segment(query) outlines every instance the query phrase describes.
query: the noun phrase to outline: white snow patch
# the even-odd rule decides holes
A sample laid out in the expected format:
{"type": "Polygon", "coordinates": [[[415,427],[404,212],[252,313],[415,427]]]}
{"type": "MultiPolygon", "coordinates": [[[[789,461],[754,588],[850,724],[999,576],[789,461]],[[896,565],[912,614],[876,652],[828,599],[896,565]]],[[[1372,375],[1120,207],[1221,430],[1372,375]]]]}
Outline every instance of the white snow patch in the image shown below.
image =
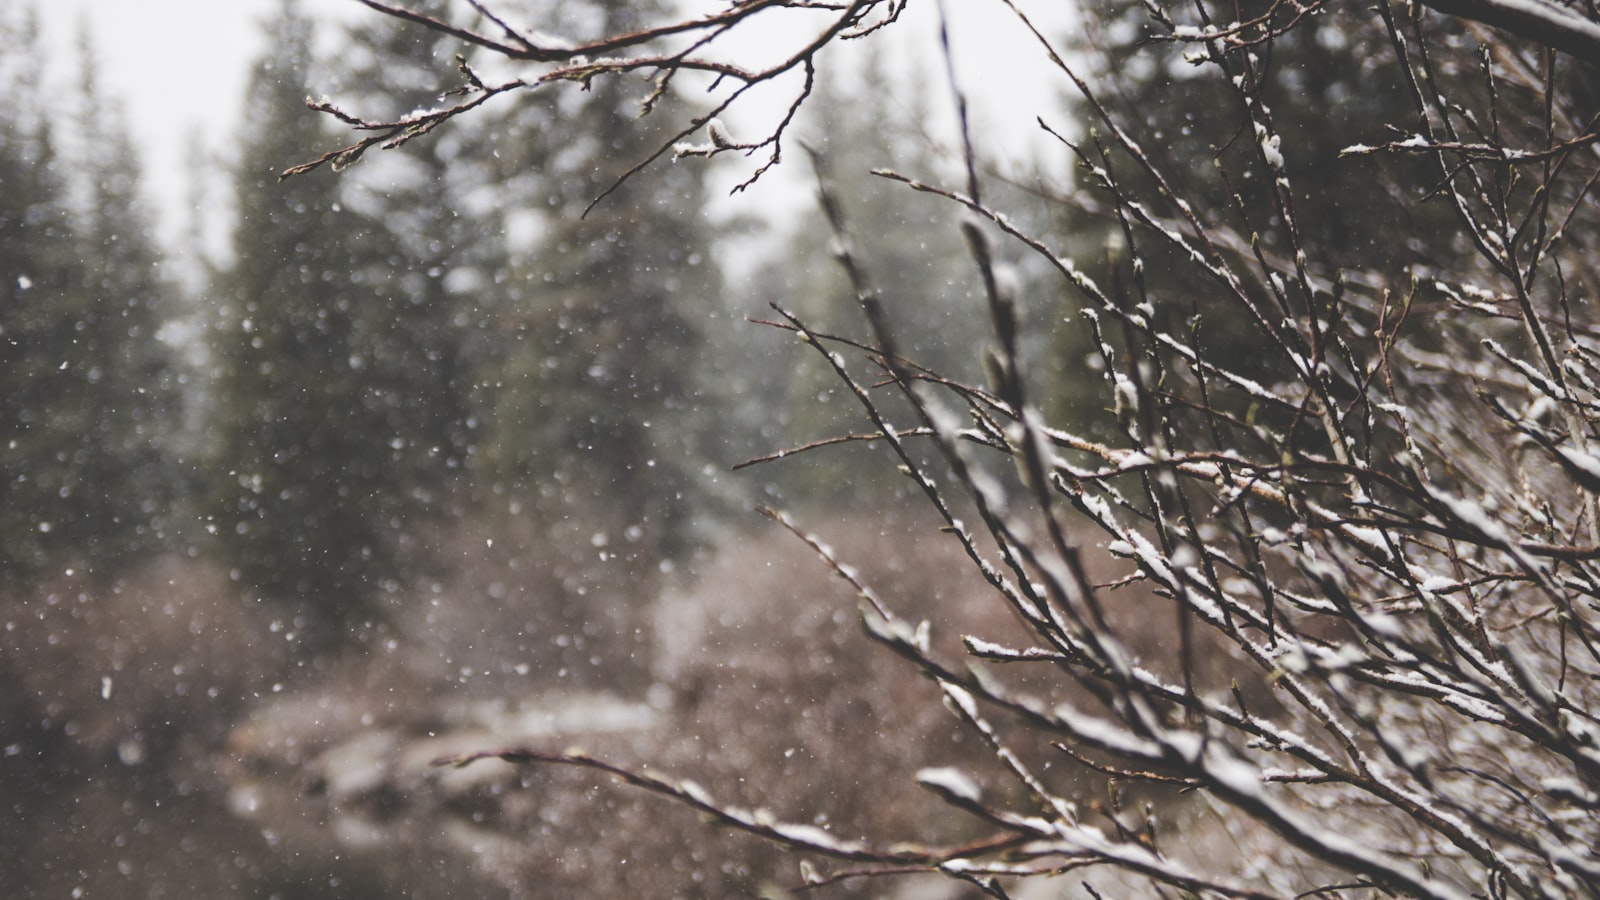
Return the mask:
{"type": "Polygon", "coordinates": [[[981,798],[981,790],[978,784],[964,772],[951,767],[927,767],[919,770],[914,777],[918,784],[950,800],[957,800],[977,804],[981,798]]]}

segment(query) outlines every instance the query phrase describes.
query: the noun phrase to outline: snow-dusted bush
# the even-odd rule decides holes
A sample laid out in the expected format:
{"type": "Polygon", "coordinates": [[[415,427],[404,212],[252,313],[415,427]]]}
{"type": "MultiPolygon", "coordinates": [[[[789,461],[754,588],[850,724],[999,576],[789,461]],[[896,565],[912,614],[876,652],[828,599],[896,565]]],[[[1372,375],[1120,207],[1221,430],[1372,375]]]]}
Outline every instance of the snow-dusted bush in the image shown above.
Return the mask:
{"type": "MultiPolygon", "coordinates": [[[[487,748],[478,757],[595,768],[794,851],[797,891],[858,875],[936,872],[1004,897],[1035,876],[1063,875],[1120,893],[1153,883],[1208,895],[1589,896],[1600,890],[1600,725],[1594,714],[1600,545],[1600,342],[1586,301],[1595,288],[1595,70],[1600,27],[1591,8],[1487,1],[1353,9],[1278,2],[1237,23],[1232,5],[1148,5],[1154,53],[1186,83],[1212,78],[1222,105],[1190,118],[1217,150],[1214,172],[1173,160],[1145,120],[1116,115],[1098,98],[1120,86],[1080,75],[1092,67],[1042,35],[1018,52],[1047,54],[1094,121],[1058,147],[1085,172],[1082,189],[1059,188],[1061,203],[1111,226],[1106,259],[1073,261],[1066,246],[997,209],[964,129],[965,183],[950,188],[889,174],[967,208],[966,236],[993,326],[984,384],[959,384],[921,368],[897,347],[895,322],[851,250],[851,223],[823,178],[823,208],[864,313],[866,337],[827,336],[779,309],[777,322],[825,357],[985,586],[966,601],[1023,630],[973,625],[956,650],[927,628],[916,600],[885,601],[840,551],[795,531],[859,594],[866,633],[927,680],[921,702],[947,707],[951,729],[986,749],[982,761],[924,767],[899,788],[931,795],[972,816],[985,836],[948,844],[918,830],[857,837],[743,806],[734,789],[573,753],[487,748]],[[1343,15],[1363,65],[1403,91],[1405,112],[1320,158],[1275,119],[1277,47],[1316,16],[1343,15]],[[1057,422],[1021,309],[1060,300],[1020,285],[1002,256],[1050,269],[1067,315],[1092,334],[1103,418],[1057,422]],[[1440,230],[1334,247],[1322,216],[1385,210],[1440,230]],[[1371,189],[1305,205],[1319,172],[1366,166],[1371,189]],[[1099,544],[1124,561],[1114,584],[1089,576],[1084,547],[1099,544]],[[1133,616],[1116,586],[1133,584],[1161,600],[1133,616]],[[1117,787],[1105,800],[1080,791],[1085,769],[1109,776],[1117,787]],[[852,369],[862,355],[877,367],[875,388],[852,369]],[[1219,318],[1246,339],[1212,340],[1219,318]]],[[[743,153],[776,163],[788,117],[761,138],[694,135],[756,85],[793,85],[800,104],[821,47],[898,28],[902,1],[854,0],[839,4],[739,3],[646,32],[551,44],[497,20],[486,32],[368,4],[463,36],[489,51],[537,65],[519,81],[492,84],[467,68],[466,99],[423,120],[371,124],[377,136],[324,158],[347,162],[381,141],[403,142],[492,95],[639,72],[663,89],[714,72],[711,108],[660,150],[683,158],[743,153]],[[762,69],[732,63],[747,22],[789,15],[816,37],[762,69]]]]}

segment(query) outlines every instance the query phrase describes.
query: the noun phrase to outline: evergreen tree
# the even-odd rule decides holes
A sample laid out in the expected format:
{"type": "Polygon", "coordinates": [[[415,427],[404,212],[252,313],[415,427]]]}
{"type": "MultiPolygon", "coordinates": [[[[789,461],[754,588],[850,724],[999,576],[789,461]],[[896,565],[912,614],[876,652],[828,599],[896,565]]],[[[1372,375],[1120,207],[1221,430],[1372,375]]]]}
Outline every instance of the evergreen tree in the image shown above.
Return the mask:
{"type": "Polygon", "coordinates": [[[77,241],[67,217],[65,194],[38,78],[44,63],[35,19],[10,13],[0,18],[0,38],[10,50],[0,62],[0,113],[6,125],[0,129],[0,318],[5,364],[0,370],[0,434],[5,491],[3,532],[0,536],[0,561],[8,579],[26,578],[50,562],[58,498],[67,478],[64,471],[74,452],[71,434],[62,417],[70,376],[61,366],[61,356],[72,342],[72,318],[62,314],[81,276],[71,249],[77,241]]]}
{"type": "MultiPolygon", "coordinates": [[[[1235,53],[1228,63],[1249,101],[1223,80],[1193,76],[1202,70],[1184,56],[1198,52],[1197,45],[1159,42],[1167,28],[1151,19],[1146,4],[1120,1],[1086,9],[1085,50],[1106,88],[1100,101],[1120,122],[1143,123],[1134,135],[1176,191],[1186,194],[1205,220],[1226,225],[1247,251],[1253,239],[1266,255],[1291,260],[1299,248],[1314,247],[1334,266],[1384,266],[1403,259],[1438,263],[1461,250],[1438,245],[1433,236],[1449,234],[1454,215],[1441,203],[1428,203],[1419,186],[1432,184],[1428,161],[1421,158],[1341,159],[1341,149],[1363,140],[1377,144],[1389,139],[1388,123],[1407,121],[1415,113],[1378,18],[1353,8],[1327,6],[1252,55],[1235,53]],[[1250,107],[1269,115],[1285,149],[1282,174],[1289,182],[1300,247],[1291,246],[1283,216],[1249,218],[1239,210],[1270,209],[1275,174],[1263,167],[1250,107]],[[1376,181],[1383,194],[1410,197],[1398,219],[1394,207],[1367,202],[1376,181]],[[1228,182],[1214,177],[1218,170],[1245,174],[1228,182]],[[1232,140],[1218,145],[1217,134],[1231,132],[1232,140]]],[[[1144,278],[1152,296],[1181,297],[1187,302],[1166,303],[1157,313],[1176,322],[1200,313],[1199,338],[1216,346],[1254,345],[1253,330],[1238,310],[1221,308],[1208,299],[1216,294],[1178,250],[1146,241],[1144,278]]],[[[1120,228],[1109,214],[1110,200],[1086,177],[1078,194],[1062,207],[1063,229],[1079,249],[1073,254],[1097,282],[1132,294],[1137,289],[1120,253],[1120,228]]],[[[1157,193],[1134,163],[1113,153],[1109,164],[1120,179],[1147,198],[1157,193]]],[[[1091,129],[1098,127],[1094,112],[1074,96],[1072,118],[1091,129]]],[[[1267,13],[1269,4],[1252,1],[1235,11],[1240,22],[1267,13]]],[[[1274,361],[1259,353],[1247,354],[1263,377],[1271,377],[1274,361]]],[[[1101,165],[1090,141],[1084,149],[1101,165]]],[[[1276,308],[1276,302],[1263,297],[1263,308],[1276,308]]]]}
{"type": "Polygon", "coordinates": [[[356,250],[372,222],[338,201],[331,172],[279,182],[277,174],[288,160],[300,159],[330,139],[319,119],[304,108],[311,65],[311,25],[288,0],[269,29],[268,54],[254,67],[245,110],[258,139],[246,147],[236,173],[239,217],[235,264],[221,281],[223,308],[216,329],[216,353],[222,368],[217,403],[220,482],[214,504],[225,556],[248,584],[269,598],[302,604],[315,618],[336,626],[370,618],[379,589],[399,584],[407,573],[406,529],[428,512],[427,496],[410,493],[409,458],[416,436],[401,414],[407,399],[393,392],[381,356],[389,351],[363,331],[362,323],[383,317],[384,294],[374,288],[356,250]]]}
{"type": "MultiPolygon", "coordinates": [[[[541,598],[528,635],[570,679],[633,690],[649,678],[650,610],[664,569],[699,539],[690,529],[691,504],[709,425],[697,402],[696,361],[704,348],[702,324],[721,287],[705,216],[701,167],[659,164],[634,174],[589,209],[626,171],[669,136],[649,126],[672,116],[638,119],[637,112],[648,86],[627,79],[600,79],[581,91],[539,93],[493,125],[503,203],[516,213],[516,231],[534,238],[519,246],[504,293],[494,311],[494,359],[480,369],[485,428],[478,474],[487,508],[513,533],[527,536],[526,552],[553,565],[561,591],[541,598]]],[[[651,3],[552,4],[545,28],[612,31],[647,21],[651,3]]]]}
{"type": "MultiPolygon", "coordinates": [[[[805,107],[807,142],[823,158],[826,177],[843,207],[853,247],[894,320],[899,351],[915,363],[951,377],[968,375],[975,352],[974,336],[983,334],[983,309],[971,290],[975,273],[957,228],[958,212],[950,202],[872,174],[874,170],[889,169],[923,181],[942,183],[948,167],[925,130],[928,99],[920,92],[896,90],[899,77],[913,84],[927,80],[917,71],[898,77],[889,70],[881,53],[860,59],[834,59],[819,68],[814,100],[805,107]]],[[[819,331],[858,336],[866,333],[855,292],[834,257],[831,234],[808,213],[780,241],[783,252],[759,275],[750,315],[767,319],[766,304],[774,300],[819,331]]],[[[782,410],[781,428],[767,431],[767,445],[793,446],[846,433],[871,431],[855,403],[838,403],[842,384],[816,352],[786,346],[766,350],[783,357],[784,366],[750,365],[746,370],[770,374],[766,402],[782,410]]],[[[883,479],[881,460],[862,445],[845,445],[808,456],[804,464],[782,470],[778,482],[790,500],[826,505],[860,500],[864,491],[905,488],[903,479],[883,479]]],[[[861,383],[872,384],[879,378],[856,351],[842,351],[861,383]]]]}
{"type": "MultiPolygon", "coordinates": [[[[486,200],[497,195],[479,148],[481,133],[473,121],[412,143],[405,152],[347,172],[339,186],[345,205],[359,212],[368,225],[351,236],[352,267],[374,299],[358,314],[362,331],[371,348],[367,379],[390,431],[404,443],[395,450],[391,473],[436,506],[446,506],[461,473],[468,469],[476,449],[475,378],[490,341],[488,311],[507,274],[501,205],[486,200]]],[[[387,18],[350,37],[369,51],[339,62],[347,71],[332,74],[352,106],[378,118],[392,119],[438,104],[451,74],[445,64],[460,47],[456,39],[387,18]]],[[[447,3],[436,0],[415,7],[428,14],[443,14],[447,3]]]]}
{"type": "Polygon", "coordinates": [[[171,289],[161,272],[161,256],[150,236],[151,218],[138,194],[141,171],[123,119],[96,84],[92,62],[96,57],[86,31],[81,42],[83,111],[79,131],[86,202],[80,228],[86,263],[86,292],[94,311],[83,320],[82,339],[91,358],[84,380],[85,405],[94,412],[85,437],[90,449],[81,489],[93,498],[88,516],[117,531],[111,547],[91,539],[96,567],[114,559],[140,556],[162,545],[177,478],[166,447],[177,426],[180,412],[171,351],[157,336],[172,311],[171,289]]]}
{"type": "MultiPolygon", "coordinates": [[[[530,205],[543,211],[541,241],[523,264],[525,283],[516,306],[503,312],[511,337],[492,401],[495,472],[512,493],[525,493],[532,506],[599,505],[645,556],[656,560],[682,549],[698,419],[693,410],[692,362],[703,345],[699,319],[718,291],[719,278],[711,257],[699,166],[653,166],[616,185],[623,173],[664,138],[641,124],[636,114],[642,97],[621,79],[604,79],[586,88],[578,113],[565,117],[558,131],[545,130],[550,116],[536,107],[513,127],[528,136],[529,152],[543,157],[533,167],[525,157],[505,161],[510,171],[538,171],[538,180],[521,186],[532,194],[530,205]],[[614,189],[585,214],[591,202],[615,185],[614,189]]],[[[607,33],[649,20],[654,4],[611,2],[591,10],[607,33]]],[[[580,10],[562,11],[581,20],[580,10]]]]}
{"type": "Polygon", "coordinates": [[[0,114],[8,125],[0,134],[0,334],[6,363],[0,371],[0,427],[5,498],[0,529],[0,566],[8,579],[27,579],[47,568],[75,566],[99,578],[113,578],[129,561],[157,544],[170,481],[159,464],[159,445],[172,407],[166,381],[167,355],[156,338],[164,303],[156,252],[147,239],[136,201],[137,168],[128,139],[87,77],[83,86],[82,221],[73,221],[72,187],[56,148],[51,124],[63,98],[45,96],[36,79],[45,62],[32,17],[0,17],[0,36],[14,52],[0,69],[0,114]]]}

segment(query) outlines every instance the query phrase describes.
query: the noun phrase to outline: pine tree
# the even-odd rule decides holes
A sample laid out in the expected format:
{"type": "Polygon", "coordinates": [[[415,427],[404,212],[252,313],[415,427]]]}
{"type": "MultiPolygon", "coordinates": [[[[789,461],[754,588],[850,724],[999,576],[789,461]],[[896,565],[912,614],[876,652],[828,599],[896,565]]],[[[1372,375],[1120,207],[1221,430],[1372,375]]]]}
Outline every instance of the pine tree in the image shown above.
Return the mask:
{"type": "Polygon", "coordinates": [[[245,110],[258,139],[247,145],[236,174],[239,217],[234,268],[221,280],[222,314],[215,326],[220,375],[217,408],[220,482],[213,502],[224,554],[247,584],[271,599],[299,604],[315,618],[336,628],[373,617],[379,590],[403,581],[407,562],[399,536],[426,509],[407,490],[407,451],[416,435],[397,426],[395,411],[405,400],[391,394],[374,367],[384,349],[364,336],[361,323],[373,317],[384,301],[354,262],[363,258],[352,249],[371,222],[338,201],[331,172],[279,182],[277,172],[329,140],[318,118],[304,108],[311,65],[311,25],[288,0],[269,30],[269,53],[255,66],[245,110]]]}
{"type": "MultiPolygon", "coordinates": [[[[957,229],[958,213],[950,202],[872,174],[885,168],[921,180],[940,184],[947,166],[924,129],[929,114],[921,92],[901,92],[881,53],[854,60],[838,59],[820,69],[814,99],[805,109],[806,141],[820,155],[830,188],[840,200],[853,247],[895,323],[899,351],[915,363],[952,377],[967,374],[976,349],[971,336],[982,333],[982,309],[971,290],[975,274],[957,229]]],[[[780,240],[783,253],[760,273],[750,315],[770,318],[764,304],[775,300],[818,331],[860,336],[866,332],[856,296],[834,256],[831,235],[808,214],[780,240]]],[[[788,342],[767,352],[782,355],[784,366],[750,366],[777,375],[766,388],[767,404],[782,409],[782,432],[769,431],[769,445],[796,446],[822,438],[871,430],[854,403],[839,403],[840,381],[816,353],[788,342]]],[[[864,492],[902,489],[908,481],[881,478],[882,460],[862,445],[846,445],[808,456],[803,465],[782,469],[776,476],[787,501],[825,505],[861,501],[864,492]]],[[[878,375],[853,351],[843,351],[861,381],[872,384],[878,375]]],[[[926,80],[919,72],[904,76],[910,84],[926,80]]]]}
{"type": "MultiPolygon", "coordinates": [[[[478,145],[482,135],[473,121],[410,144],[404,152],[346,173],[339,186],[344,202],[363,216],[367,225],[351,236],[352,266],[375,299],[360,311],[360,327],[371,348],[367,377],[390,431],[404,443],[395,450],[393,472],[434,506],[449,506],[461,474],[470,468],[477,438],[474,381],[490,341],[488,312],[506,274],[504,228],[500,206],[483,202],[494,188],[478,145]]],[[[451,75],[447,63],[459,46],[454,39],[387,18],[350,36],[369,52],[339,62],[330,80],[343,85],[341,101],[374,117],[392,119],[438,103],[451,75]]],[[[448,4],[437,0],[415,7],[429,14],[442,14],[448,4]]]]}
{"type": "MultiPolygon", "coordinates": [[[[703,348],[702,318],[717,305],[720,277],[712,260],[699,166],[653,165],[617,184],[623,173],[669,137],[650,125],[673,116],[636,117],[646,86],[627,79],[601,79],[581,91],[541,93],[493,125],[506,207],[519,212],[520,230],[538,237],[515,258],[505,293],[494,311],[495,359],[480,370],[485,427],[479,476],[487,505],[538,533],[528,551],[555,562],[563,595],[543,598],[536,624],[550,636],[569,678],[631,689],[648,677],[650,608],[664,568],[697,541],[689,520],[708,424],[697,406],[694,366],[703,348]]],[[[649,3],[599,3],[552,7],[548,27],[623,29],[648,20],[649,3]]]]}
{"type": "MultiPolygon", "coordinates": [[[[1256,110],[1265,110],[1286,149],[1282,173],[1288,180],[1301,247],[1317,247],[1332,266],[1387,265],[1399,259],[1439,259],[1454,252],[1432,238],[1449,233],[1454,217],[1442,203],[1429,203],[1417,186],[1432,183],[1428,162],[1419,157],[1373,161],[1341,158],[1341,149],[1363,140],[1376,144],[1388,139],[1387,123],[1409,121],[1414,110],[1378,18],[1360,10],[1330,7],[1298,24],[1250,59],[1238,54],[1228,63],[1256,110]],[[1411,197],[1398,220],[1393,207],[1352,200],[1369,196],[1376,180],[1385,194],[1411,197]]],[[[1088,9],[1084,41],[1106,86],[1100,100],[1118,121],[1143,124],[1134,135],[1175,190],[1186,195],[1207,220],[1227,223],[1246,248],[1255,240],[1261,253],[1280,258],[1294,257],[1282,216],[1250,219],[1237,210],[1270,209],[1274,178],[1260,163],[1259,137],[1239,91],[1217,78],[1191,76],[1203,70],[1184,58],[1198,46],[1154,40],[1166,33],[1141,2],[1117,2],[1088,9]],[[1214,176],[1219,169],[1245,175],[1226,182],[1214,176]],[[1217,145],[1215,135],[1232,131],[1232,140],[1217,145]]],[[[1254,344],[1253,330],[1235,310],[1219,308],[1208,299],[1216,294],[1178,250],[1147,241],[1143,277],[1152,294],[1184,300],[1160,304],[1159,314],[1176,322],[1200,313],[1198,339],[1215,347],[1254,344]]],[[[1079,249],[1073,254],[1099,284],[1137,290],[1118,247],[1123,243],[1108,200],[1086,176],[1077,195],[1061,207],[1062,227],[1079,249]]],[[[1123,181],[1150,196],[1156,193],[1135,164],[1113,153],[1109,163],[1100,162],[1090,140],[1083,145],[1097,165],[1109,164],[1123,181]]],[[[1095,114],[1076,96],[1069,101],[1073,119],[1093,130],[1095,114]]],[[[1241,22],[1268,12],[1268,3],[1247,3],[1236,12],[1241,22]]],[[[1259,375],[1270,381],[1273,372],[1264,353],[1249,353],[1259,375]]]]}
{"type": "Polygon", "coordinates": [[[146,237],[136,198],[138,171],[128,139],[87,77],[82,89],[81,143],[89,149],[74,181],[56,150],[53,125],[65,98],[45,94],[36,80],[46,61],[32,19],[0,18],[4,43],[15,51],[3,66],[0,112],[9,126],[0,133],[0,334],[6,363],[0,371],[0,427],[5,501],[0,519],[0,566],[7,578],[27,580],[48,568],[75,567],[107,580],[158,543],[171,480],[160,464],[159,443],[168,424],[167,353],[156,339],[164,304],[156,251],[146,237]],[[83,215],[74,215],[73,187],[81,189],[83,215]]]}
{"type": "Polygon", "coordinates": [[[5,364],[0,370],[0,434],[5,491],[3,530],[0,534],[0,562],[8,579],[25,579],[50,562],[58,492],[63,488],[65,464],[72,458],[71,435],[57,407],[70,395],[59,357],[72,340],[72,320],[60,314],[81,278],[72,249],[76,241],[66,214],[65,192],[38,78],[44,63],[35,19],[8,14],[0,20],[0,37],[11,50],[0,63],[0,114],[7,124],[0,132],[0,318],[5,364]]]}
{"type": "MultiPolygon", "coordinates": [[[[1169,185],[1159,190],[1137,164],[1112,147],[1094,109],[1074,93],[1057,129],[1076,142],[1088,161],[1078,159],[1075,189],[1046,192],[1066,256],[1125,308],[1147,302],[1156,322],[1215,358],[1238,358],[1239,371],[1271,387],[1294,368],[1281,354],[1264,352],[1259,326],[1210,281],[1183,251],[1161,240],[1142,240],[1137,272],[1128,258],[1114,200],[1101,189],[1095,167],[1111,172],[1125,191],[1183,233],[1189,229],[1164,198],[1183,195],[1214,234],[1231,236],[1231,252],[1292,261],[1299,250],[1309,250],[1333,268],[1323,273],[1332,280],[1343,266],[1390,266],[1399,259],[1438,262],[1457,252],[1434,238],[1452,233],[1454,217],[1444,204],[1430,201],[1416,186],[1434,183],[1423,158],[1341,159],[1341,149],[1364,140],[1376,144],[1388,139],[1387,123],[1410,120],[1411,102],[1376,16],[1339,6],[1322,9],[1251,56],[1236,52],[1228,65],[1243,93],[1187,58],[1204,50],[1199,44],[1165,42],[1169,29],[1151,19],[1150,6],[1121,0],[1084,9],[1084,29],[1073,39],[1099,104],[1131,134],[1169,185]],[[1268,171],[1254,122],[1266,111],[1284,151],[1282,172],[1268,171]],[[1279,174],[1288,178],[1298,247],[1291,242],[1282,214],[1266,215],[1279,174]],[[1399,206],[1370,203],[1373,192],[1412,200],[1399,206]]],[[[1080,300],[1068,293],[1050,331],[1049,364],[1038,367],[1043,407],[1098,440],[1122,440],[1103,411],[1101,360],[1080,300]]],[[[1262,291],[1255,304],[1282,319],[1283,306],[1262,291]]],[[[1250,3],[1236,10],[1241,21],[1266,13],[1268,4],[1250,3]]]]}
{"type": "MultiPolygon", "coordinates": [[[[520,125],[543,154],[531,205],[543,209],[542,241],[522,266],[527,281],[517,307],[504,312],[513,340],[492,406],[496,461],[502,480],[532,491],[534,503],[601,502],[648,556],[670,555],[682,548],[695,426],[689,370],[702,344],[699,319],[718,290],[719,280],[710,252],[698,167],[656,165],[616,184],[626,170],[664,138],[636,118],[641,96],[621,79],[605,79],[587,88],[579,112],[565,120],[557,133],[532,134],[550,118],[538,108],[520,125]],[[616,186],[585,215],[591,202],[616,186]]],[[[610,3],[595,11],[607,32],[649,19],[652,4],[610,3]]]]}
{"type": "Polygon", "coordinates": [[[84,158],[78,167],[86,184],[80,236],[85,248],[85,292],[93,311],[84,318],[80,338],[88,354],[83,390],[86,408],[93,410],[85,435],[86,451],[80,490],[92,498],[87,516],[109,532],[99,537],[88,535],[95,566],[138,557],[160,547],[169,526],[166,514],[174,501],[176,476],[164,446],[178,425],[179,399],[175,391],[172,352],[157,336],[173,307],[170,286],[161,276],[161,256],[150,236],[150,218],[139,196],[140,170],[124,121],[96,84],[92,62],[96,55],[86,33],[81,41],[83,109],[78,130],[84,158]]]}

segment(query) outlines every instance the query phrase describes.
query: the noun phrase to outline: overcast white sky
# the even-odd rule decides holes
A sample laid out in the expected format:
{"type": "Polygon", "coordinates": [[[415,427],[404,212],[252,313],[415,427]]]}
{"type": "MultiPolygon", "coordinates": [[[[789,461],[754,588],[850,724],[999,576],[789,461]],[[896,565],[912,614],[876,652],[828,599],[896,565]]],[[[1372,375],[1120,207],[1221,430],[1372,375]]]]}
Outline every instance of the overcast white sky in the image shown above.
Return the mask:
{"type": "MultiPolygon", "coordinates": [[[[148,189],[163,213],[162,236],[170,244],[176,239],[189,193],[185,171],[191,162],[191,139],[196,133],[212,149],[226,148],[236,123],[239,104],[252,61],[262,52],[258,24],[273,13],[280,0],[34,0],[59,65],[73,48],[80,23],[89,24],[97,50],[101,83],[114,101],[121,102],[143,157],[148,189]]],[[[965,86],[1002,132],[1033,133],[1033,114],[1059,108],[1051,93],[1061,82],[1050,75],[1034,45],[994,0],[948,0],[965,86]]],[[[377,15],[352,0],[299,0],[302,9],[314,15],[358,22],[377,15]]],[[[1021,0],[1020,4],[1043,25],[1064,26],[1071,4],[1063,0],[1021,0]]],[[[925,29],[934,21],[932,0],[918,0],[909,17],[925,29]]],[[[932,47],[926,36],[917,43],[932,47]]]]}
{"type": "MultiPolygon", "coordinates": [[[[57,78],[73,78],[79,29],[86,24],[92,36],[100,85],[112,101],[120,104],[139,150],[146,177],[145,189],[161,215],[160,230],[165,243],[174,243],[183,224],[181,211],[191,197],[189,170],[196,137],[212,151],[225,146],[236,121],[251,63],[263,52],[259,25],[277,9],[279,0],[33,0],[52,48],[57,78]]],[[[362,8],[350,0],[300,0],[303,9],[321,14],[347,16],[362,8]]]]}

